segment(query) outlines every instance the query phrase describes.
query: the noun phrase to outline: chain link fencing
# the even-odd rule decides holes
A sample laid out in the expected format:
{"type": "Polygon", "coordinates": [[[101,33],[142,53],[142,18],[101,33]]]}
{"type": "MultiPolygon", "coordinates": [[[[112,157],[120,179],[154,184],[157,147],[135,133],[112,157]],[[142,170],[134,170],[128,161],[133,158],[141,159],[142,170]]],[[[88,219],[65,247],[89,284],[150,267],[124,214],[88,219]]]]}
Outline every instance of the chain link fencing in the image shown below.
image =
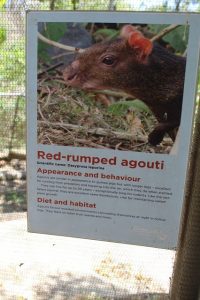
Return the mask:
{"type": "Polygon", "coordinates": [[[18,300],[69,299],[79,300],[100,299],[133,299],[168,299],[169,290],[175,252],[171,251],[116,244],[42,235],[28,234],[26,230],[26,198],[25,127],[26,123],[25,110],[26,105],[25,100],[25,18],[26,10],[82,10],[129,11],[200,12],[200,0],[188,1],[184,0],[164,1],[157,0],[145,1],[138,0],[132,1],[118,0],[98,1],[74,0],[70,1],[60,0],[0,0],[0,118],[1,122],[0,131],[0,222],[1,249],[0,262],[1,267],[0,276],[0,298],[5,300],[14,299],[18,300]]]}

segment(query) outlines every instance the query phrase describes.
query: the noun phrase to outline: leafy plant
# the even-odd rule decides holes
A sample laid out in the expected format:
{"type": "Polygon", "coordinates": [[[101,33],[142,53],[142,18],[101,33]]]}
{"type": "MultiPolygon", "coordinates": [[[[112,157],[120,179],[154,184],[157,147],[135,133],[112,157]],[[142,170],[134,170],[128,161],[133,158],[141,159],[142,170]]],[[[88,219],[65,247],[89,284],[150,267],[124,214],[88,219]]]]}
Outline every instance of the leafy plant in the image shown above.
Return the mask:
{"type": "Polygon", "coordinates": [[[109,106],[108,111],[114,115],[119,116],[120,116],[126,113],[128,109],[134,109],[140,112],[142,112],[151,113],[150,109],[142,101],[138,100],[135,100],[131,101],[120,101],[109,106]]]}
{"type": "Polygon", "coordinates": [[[18,97],[18,99],[10,100],[8,102],[8,98],[2,98],[4,97],[0,98],[0,118],[4,125],[0,127],[0,134],[1,138],[0,143],[0,149],[4,149],[8,148],[11,144],[12,143],[13,148],[23,147],[25,143],[24,137],[25,125],[25,101],[24,97],[18,97]],[[12,142],[11,141],[11,135],[12,137],[12,142]],[[17,106],[17,111],[16,108],[16,104],[17,106]]]}
{"type": "Polygon", "coordinates": [[[1,55],[0,56],[0,79],[1,83],[0,92],[5,92],[9,91],[10,92],[18,90],[19,90],[21,86],[22,91],[24,89],[25,77],[25,54],[24,37],[17,42],[16,43],[9,46],[4,43],[1,45],[0,50],[1,55]]]}
{"type": "Polygon", "coordinates": [[[95,40],[99,41],[98,40],[106,39],[110,38],[108,39],[112,39],[116,38],[119,33],[119,31],[114,29],[104,28],[100,29],[98,29],[94,34],[94,35],[95,40]]]}
{"type": "Polygon", "coordinates": [[[0,44],[2,44],[6,39],[6,29],[1,27],[0,30],[0,44]]]}
{"type": "MultiPolygon", "coordinates": [[[[183,25],[178,27],[163,37],[163,40],[170,44],[175,50],[175,51],[179,53],[183,53],[186,50],[187,46],[188,37],[189,31],[189,27],[183,25]]],[[[154,25],[149,25],[150,30],[154,33],[156,34],[163,30],[164,28],[168,27],[168,25],[152,24],[154,25]]]]}
{"type": "MultiPolygon", "coordinates": [[[[64,34],[66,31],[66,23],[60,23],[62,22],[57,23],[53,23],[49,22],[47,23],[40,23],[39,26],[43,36],[47,37],[49,39],[54,41],[58,41],[64,34]]],[[[49,47],[49,45],[40,40],[38,42],[38,50],[39,56],[42,60],[47,61],[50,59],[48,55],[47,50],[49,47]]]]}
{"type": "Polygon", "coordinates": [[[16,191],[8,191],[5,195],[5,199],[6,201],[10,201],[14,203],[19,205],[25,202],[26,196],[24,192],[16,191]]]}
{"type": "Polygon", "coordinates": [[[6,3],[6,0],[0,0],[0,9],[2,9],[3,8],[5,3],[6,3]]]}

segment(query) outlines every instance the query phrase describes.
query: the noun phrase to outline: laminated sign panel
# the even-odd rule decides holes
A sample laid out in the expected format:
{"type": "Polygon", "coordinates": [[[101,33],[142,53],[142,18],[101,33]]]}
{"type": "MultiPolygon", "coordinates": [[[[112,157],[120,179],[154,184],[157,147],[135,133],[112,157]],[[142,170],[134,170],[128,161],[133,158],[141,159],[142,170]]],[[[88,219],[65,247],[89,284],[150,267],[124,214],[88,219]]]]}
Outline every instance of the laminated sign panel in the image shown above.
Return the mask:
{"type": "Polygon", "coordinates": [[[39,12],[29,11],[27,15],[27,146],[28,206],[28,228],[29,232],[59,235],[171,249],[176,248],[184,192],[195,104],[200,38],[199,39],[200,17],[194,14],[111,12],[39,12]]]}

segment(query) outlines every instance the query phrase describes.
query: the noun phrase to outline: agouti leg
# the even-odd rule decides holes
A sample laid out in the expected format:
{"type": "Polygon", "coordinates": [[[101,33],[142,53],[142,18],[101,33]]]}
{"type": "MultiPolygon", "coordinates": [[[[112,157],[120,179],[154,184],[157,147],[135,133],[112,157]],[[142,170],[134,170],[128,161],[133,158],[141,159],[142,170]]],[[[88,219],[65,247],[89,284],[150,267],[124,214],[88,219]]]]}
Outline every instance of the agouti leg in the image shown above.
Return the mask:
{"type": "Polygon", "coordinates": [[[176,122],[177,123],[173,122],[175,123],[159,123],[159,125],[155,127],[153,131],[149,134],[148,138],[148,142],[152,145],[155,146],[157,145],[163,140],[165,133],[168,133],[174,142],[176,136],[175,129],[180,125],[176,122]]]}

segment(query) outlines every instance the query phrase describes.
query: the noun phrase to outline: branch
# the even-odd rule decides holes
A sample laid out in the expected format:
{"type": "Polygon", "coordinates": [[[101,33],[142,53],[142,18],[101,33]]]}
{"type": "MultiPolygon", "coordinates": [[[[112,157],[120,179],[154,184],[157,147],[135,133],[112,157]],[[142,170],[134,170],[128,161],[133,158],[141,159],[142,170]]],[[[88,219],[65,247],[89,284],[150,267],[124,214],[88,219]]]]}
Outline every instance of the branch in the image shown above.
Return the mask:
{"type": "Polygon", "coordinates": [[[53,41],[45,37],[41,34],[38,31],[38,38],[42,41],[50,45],[57,47],[61,49],[63,49],[67,51],[76,52],[84,52],[84,49],[76,48],[71,46],[65,45],[62,44],[55,41],[53,41]]]}
{"type": "Polygon", "coordinates": [[[50,10],[54,10],[55,8],[55,4],[56,0],[51,0],[50,5],[50,10]]]}
{"type": "MultiPolygon", "coordinates": [[[[38,31],[38,38],[42,41],[48,44],[59,48],[62,49],[67,50],[65,51],[77,52],[81,53],[85,51],[85,49],[73,47],[68,45],[64,45],[58,42],[54,41],[51,40],[45,37],[40,33],[38,31]]],[[[180,26],[181,25],[173,25],[173,24],[169,26],[168,27],[163,29],[162,31],[152,38],[151,39],[152,42],[160,39],[167,34],[176,28],[180,26]]]]}
{"type": "MultiPolygon", "coordinates": [[[[45,119],[41,121],[38,121],[38,125],[44,126],[55,127],[59,127],[64,129],[65,130],[72,130],[85,132],[96,135],[116,138],[120,140],[126,140],[130,141],[133,140],[136,142],[142,143],[143,144],[147,144],[148,142],[148,137],[144,135],[138,134],[134,137],[133,134],[125,132],[121,132],[109,130],[107,130],[103,128],[94,128],[90,129],[82,126],[66,123],[60,122],[49,122],[49,121],[45,119]]],[[[170,138],[164,138],[163,143],[164,146],[172,146],[172,142],[170,138]]],[[[88,143],[92,143],[90,142],[88,141],[88,143]]],[[[83,142],[83,138],[82,141],[80,140],[82,142],[83,142]]]]}
{"type": "Polygon", "coordinates": [[[172,24],[165,28],[155,36],[152,38],[151,39],[152,42],[156,41],[160,39],[167,34],[172,31],[176,28],[180,26],[181,25],[174,25],[172,24]]]}
{"type": "Polygon", "coordinates": [[[176,4],[175,11],[178,12],[179,12],[180,6],[182,0],[177,0],[179,1],[176,0],[175,3],[176,4]]]}
{"type": "MultiPolygon", "coordinates": [[[[74,130],[83,131],[88,133],[97,135],[101,136],[105,136],[114,137],[118,139],[129,140],[133,140],[133,135],[134,134],[123,132],[114,131],[110,130],[107,130],[103,128],[97,128],[89,129],[82,126],[72,124],[56,122],[52,123],[46,120],[44,121],[38,121],[38,124],[41,125],[45,125],[55,127],[62,127],[63,129],[74,130]]],[[[143,135],[137,135],[134,139],[135,140],[138,142],[146,143],[147,141],[147,137],[143,135]]]]}
{"type": "Polygon", "coordinates": [[[76,138],[74,139],[75,141],[76,142],[86,145],[90,147],[90,146],[93,147],[100,149],[109,149],[109,147],[106,147],[93,142],[89,140],[84,139],[80,139],[76,138]]]}

